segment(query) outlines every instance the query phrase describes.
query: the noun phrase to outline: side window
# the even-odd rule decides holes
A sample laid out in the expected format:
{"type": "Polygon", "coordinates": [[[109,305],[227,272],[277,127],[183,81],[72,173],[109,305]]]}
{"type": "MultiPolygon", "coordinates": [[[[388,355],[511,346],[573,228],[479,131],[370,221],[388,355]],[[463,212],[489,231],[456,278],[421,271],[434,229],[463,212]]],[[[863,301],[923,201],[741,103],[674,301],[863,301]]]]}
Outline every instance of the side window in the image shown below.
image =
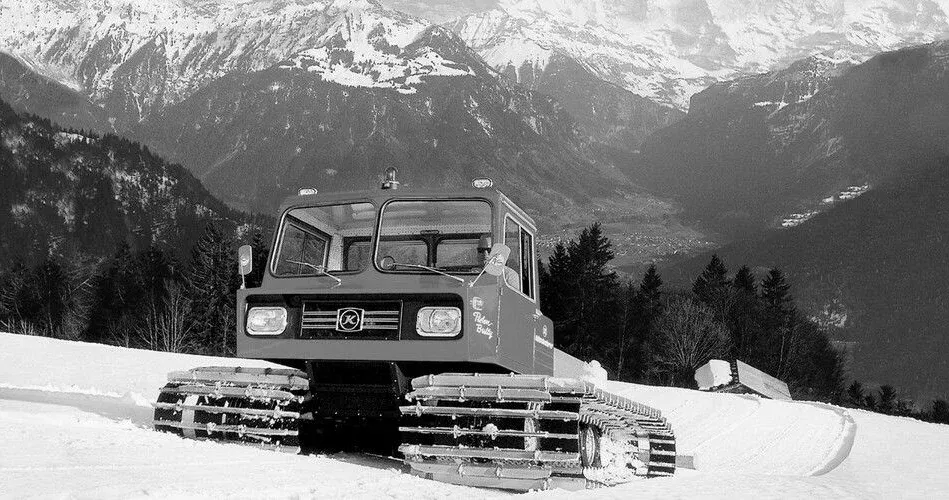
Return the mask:
{"type": "Polygon", "coordinates": [[[517,272],[519,277],[522,275],[521,265],[522,261],[521,256],[521,246],[520,235],[521,227],[510,218],[505,218],[505,233],[504,244],[509,247],[511,252],[506,266],[517,272]]]}
{"type": "Polygon", "coordinates": [[[533,266],[534,258],[533,254],[534,248],[532,235],[522,228],[521,231],[521,265],[522,291],[529,297],[534,298],[534,287],[533,266]]]}
{"type": "Polygon", "coordinates": [[[517,289],[533,300],[535,294],[534,279],[534,254],[533,236],[513,220],[509,218],[505,218],[504,244],[510,248],[511,252],[507,266],[515,272],[517,276],[508,276],[509,283],[513,288],[517,289]],[[510,280],[517,281],[512,284],[510,280]]]}

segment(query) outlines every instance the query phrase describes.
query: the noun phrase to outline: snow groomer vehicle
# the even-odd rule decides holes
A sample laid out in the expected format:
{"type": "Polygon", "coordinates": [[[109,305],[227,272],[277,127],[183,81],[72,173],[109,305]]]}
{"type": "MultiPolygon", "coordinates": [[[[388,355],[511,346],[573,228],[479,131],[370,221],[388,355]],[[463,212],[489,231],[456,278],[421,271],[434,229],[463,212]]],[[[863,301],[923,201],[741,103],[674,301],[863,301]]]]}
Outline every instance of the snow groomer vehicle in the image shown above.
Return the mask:
{"type": "MultiPolygon", "coordinates": [[[[555,377],[584,363],[554,349],[553,323],[540,312],[534,221],[487,179],[476,179],[469,188],[456,191],[399,189],[394,170],[388,170],[381,189],[327,195],[306,189],[284,201],[261,287],[239,290],[237,297],[237,357],[271,361],[286,368],[204,367],[170,374],[156,405],[154,427],[188,437],[229,441],[294,451],[365,450],[388,454],[399,453],[410,473],[448,483],[515,490],[593,487],[674,474],[676,457],[673,430],[657,410],[605,391],[586,379],[555,377]]],[[[250,247],[240,248],[240,273],[251,272],[250,247]]]]}

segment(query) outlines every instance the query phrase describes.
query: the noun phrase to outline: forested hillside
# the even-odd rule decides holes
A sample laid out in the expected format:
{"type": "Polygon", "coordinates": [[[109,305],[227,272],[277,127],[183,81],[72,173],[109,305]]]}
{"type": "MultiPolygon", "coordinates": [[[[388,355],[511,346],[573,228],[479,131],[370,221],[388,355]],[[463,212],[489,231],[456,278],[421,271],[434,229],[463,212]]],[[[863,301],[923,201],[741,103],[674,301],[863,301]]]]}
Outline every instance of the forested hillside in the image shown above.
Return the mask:
{"type": "Polygon", "coordinates": [[[227,208],[182,167],[162,160],[138,144],[115,136],[63,129],[45,119],[15,113],[5,102],[0,102],[0,202],[0,330],[163,349],[226,353],[232,340],[221,340],[228,323],[233,324],[233,293],[237,286],[235,253],[238,243],[255,241],[258,250],[263,250],[262,232],[270,233],[272,218],[252,217],[227,208]]]}
{"type": "MultiPolygon", "coordinates": [[[[945,327],[949,322],[949,303],[946,286],[949,281],[949,158],[909,165],[912,171],[883,184],[862,196],[839,205],[799,226],[774,233],[761,239],[728,245],[716,251],[728,263],[745,263],[757,269],[779,267],[786,272],[802,311],[829,328],[834,339],[852,343],[853,359],[852,375],[870,384],[892,384],[908,392],[926,396],[942,396],[949,392],[949,365],[944,355],[949,348],[945,327]]],[[[705,255],[669,269],[671,281],[684,282],[700,268],[709,256],[705,255]]]]}

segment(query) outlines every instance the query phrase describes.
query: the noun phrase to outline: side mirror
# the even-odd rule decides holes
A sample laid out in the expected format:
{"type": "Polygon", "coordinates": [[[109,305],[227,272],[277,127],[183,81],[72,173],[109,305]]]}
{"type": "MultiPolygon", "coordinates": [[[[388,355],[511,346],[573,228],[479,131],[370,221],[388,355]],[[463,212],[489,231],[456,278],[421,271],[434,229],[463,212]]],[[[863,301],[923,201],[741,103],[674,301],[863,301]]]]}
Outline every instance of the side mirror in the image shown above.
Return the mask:
{"type": "Polygon", "coordinates": [[[502,243],[497,243],[492,246],[484,268],[484,272],[493,276],[499,276],[503,275],[505,265],[511,253],[511,249],[502,243]]]}
{"type": "Polygon", "coordinates": [[[238,251],[238,257],[239,273],[241,276],[245,276],[251,273],[253,269],[252,247],[249,245],[242,245],[238,251]]]}

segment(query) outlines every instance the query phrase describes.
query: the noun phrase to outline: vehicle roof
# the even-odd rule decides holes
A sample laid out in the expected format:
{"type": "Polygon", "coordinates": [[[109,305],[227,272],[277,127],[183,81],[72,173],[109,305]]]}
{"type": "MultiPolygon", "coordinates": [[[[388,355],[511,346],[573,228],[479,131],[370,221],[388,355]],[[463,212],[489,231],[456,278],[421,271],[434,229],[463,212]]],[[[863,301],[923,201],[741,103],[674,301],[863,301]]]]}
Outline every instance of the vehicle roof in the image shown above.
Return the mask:
{"type": "Polygon", "coordinates": [[[535,225],[534,221],[528,214],[509,198],[495,188],[487,188],[483,189],[473,188],[450,190],[427,188],[409,188],[401,187],[397,189],[373,189],[326,193],[320,192],[310,195],[293,195],[284,199],[280,207],[281,214],[290,208],[309,205],[352,201],[353,202],[370,200],[379,205],[390,199],[419,198],[449,199],[456,198],[482,198],[490,200],[496,204],[501,203],[507,203],[531,224],[535,225]]]}

